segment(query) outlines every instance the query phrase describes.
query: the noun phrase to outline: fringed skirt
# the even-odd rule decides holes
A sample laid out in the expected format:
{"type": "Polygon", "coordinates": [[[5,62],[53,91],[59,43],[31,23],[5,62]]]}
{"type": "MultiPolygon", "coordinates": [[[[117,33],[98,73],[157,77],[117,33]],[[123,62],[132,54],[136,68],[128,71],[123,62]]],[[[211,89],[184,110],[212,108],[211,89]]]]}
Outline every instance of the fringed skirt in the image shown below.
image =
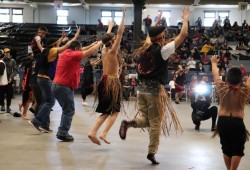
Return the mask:
{"type": "Polygon", "coordinates": [[[183,130],[179,121],[177,114],[174,109],[169,98],[163,85],[157,84],[151,82],[147,83],[141,83],[138,88],[140,92],[145,93],[147,93],[148,92],[157,96],[156,100],[156,104],[158,109],[159,115],[159,122],[161,123],[161,127],[164,135],[166,136],[167,134],[170,135],[170,131],[172,127],[173,126],[176,132],[178,131],[183,132],[183,130]]]}
{"type": "Polygon", "coordinates": [[[120,112],[122,95],[122,89],[120,81],[118,76],[116,75],[103,75],[103,76],[100,82],[99,82],[97,86],[97,90],[98,104],[96,108],[96,112],[104,114],[110,114],[110,115],[115,112],[120,112]]]}

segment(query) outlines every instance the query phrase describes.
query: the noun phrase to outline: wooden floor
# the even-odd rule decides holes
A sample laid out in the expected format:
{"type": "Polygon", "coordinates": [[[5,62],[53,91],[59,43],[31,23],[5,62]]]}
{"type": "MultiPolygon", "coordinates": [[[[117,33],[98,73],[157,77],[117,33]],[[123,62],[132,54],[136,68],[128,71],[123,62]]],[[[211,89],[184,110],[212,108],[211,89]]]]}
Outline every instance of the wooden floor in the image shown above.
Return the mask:
{"type": "MultiPolygon", "coordinates": [[[[191,120],[191,108],[189,103],[173,104],[178,114],[184,130],[182,134],[173,134],[169,137],[162,136],[159,150],[156,157],[160,164],[156,166],[152,166],[146,158],[148,143],[148,133],[138,129],[131,128],[128,132],[126,141],[122,141],[119,137],[118,132],[121,120],[128,117],[131,118],[134,116],[134,101],[124,102],[128,115],[120,115],[115,124],[108,135],[108,139],[112,142],[110,145],[104,143],[100,146],[94,144],[88,139],[87,134],[99,114],[92,114],[92,108],[84,108],[81,104],[81,99],[79,95],[76,95],[75,100],[76,111],[70,132],[74,136],[75,141],[71,143],[60,142],[56,138],[57,129],[60,122],[61,110],[57,102],[51,113],[51,128],[54,132],[52,134],[38,133],[29,125],[27,121],[20,118],[16,118],[7,113],[0,112],[0,170],[128,170],[132,169],[175,170],[224,170],[226,169],[224,164],[218,138],[211,140],[211,119],[201,123],[201,129],[199,132],[194,130],[194,126],[191,120]]],[[[250,170],[250,147],[248,141],[245,146],[245,156],[242,160],[240,165],[239,170],[250,170]]],[[[21,100],[21,96],[16,96],[12,103],[12,111],[15,112],[18,108],[18,104],[21,100]]],[[[245,122],[248,129],[250,129],[250,109],[247,105],[246,110],[245,122]]],[[[93,96],[88,98],[89,104],[93,104],[93,96]]],[[[31,112],[28,116],[32,117],[31,112]]]]}

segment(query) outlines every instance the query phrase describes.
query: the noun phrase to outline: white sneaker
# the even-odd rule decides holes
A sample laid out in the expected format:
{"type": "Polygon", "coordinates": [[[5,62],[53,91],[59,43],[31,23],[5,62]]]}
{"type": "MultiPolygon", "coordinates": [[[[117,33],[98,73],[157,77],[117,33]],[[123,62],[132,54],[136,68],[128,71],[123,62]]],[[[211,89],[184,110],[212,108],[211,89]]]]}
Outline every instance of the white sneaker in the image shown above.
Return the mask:
{"type": "Polygon", "coordinates": [[[90,105],[86,102],[82,102],[82,105],[84,106],[88,106],[90,105]]]}

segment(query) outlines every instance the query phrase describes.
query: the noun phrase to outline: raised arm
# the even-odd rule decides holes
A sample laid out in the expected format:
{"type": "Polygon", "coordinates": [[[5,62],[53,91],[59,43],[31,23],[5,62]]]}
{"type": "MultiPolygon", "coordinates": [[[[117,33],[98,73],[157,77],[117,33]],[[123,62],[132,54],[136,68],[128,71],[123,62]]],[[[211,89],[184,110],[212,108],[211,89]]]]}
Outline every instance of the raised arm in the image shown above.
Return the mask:
{"type": "Polygon", "coordinates": [[[66,34],[64,29],[64,27],[62,31],[62,35],[57,41],[57,42],[56,46],[59,47],[63,40],[66,36],[66,34]]]}
{"type": "Polygon", "coordinates": [[[91,63],[92,67],[94,67],[100,63],[101,62],[101,58],[99,57],[97,57],[96,60],[92,61],[90,59],[90,65],[91,63]]]}
{"type": "Polygon", "coordinates": [[[82,51],[86,51],[87,50],[93,46],[97,43],[99,42],[93,42],[93,43],[85,47],[82,47],[82,51]]]}
{"type": "Polygon", "coordinates": [[[217,55],[213,55],[211,58],[212,70],[213,78],[215,83],[217,83],[218,80],[220,80],[219,73],[218,64],[219,60],[217,55]]]}
{"type": "MultiPolygon", "coordinates": [[[[153,26],[157,26],[161,20],[162,16],[162,12],[161,10],[157,17],[157,21],[155,22],[153,26]]],[[[151,43],[151,41],[148,33],[146,39],[145,43],[147,44],[151,43]]]]}
{"type": "Polygon", "coordinates": [[[58,48],[58,54],[59,54],[68,48],[73,41],[76,41],[79,36],[80,32],[80,29],[77,29],[77,31],[74,37],[63,46],[58,48]]]}
{"type": "Polygon", "coordinates": [[[106,33],[111,33],[112,29],[114,25],[114,21],[112,20],[110,21],[109,21],[108,25],[108,29],[106,33]]]}
{"type": "Polygon", "coordinates": [[[179,34],[174,40],[175,44],[175,49],[177,49],[184,40],[186,38],[188,31],[188,19],[190,15],[190,13],[191,13],[189,8],[188,7],[184,7],[183,12],[183,17],[182,15],[183,21],[183,25],[179,34]]]}
{"type": "Polygon", "coordinates": [[[250,88],[250,78],[249,76],[246,82],[246,85],[249,90],[250,88]]]}
{"type": "Polygon", "coordinates": [[[162,18],[162,11],[160,11],[157,17],[157,21],[155,22],[153,26],[157,26],[161,20],[162,18]]]}
{"type": "Polygon", "coordinates": [[[123,10],[123,12],[122,19],[117,32],[117,36],[115,40],[114,44],[112,48],[114,51],[115,49],[117,53],[118,52],[118,48],[120,44],[123,34],[124,29],[125,15],[126,11],[126,7],[124,5],[123,10]]]}
{"type": "Polygon", "coordinates": [[[102,41],[98,41],[98,42],[87,50],[83,51],[82,50],[83,56],[84,57],[89,57],[90,56],[97,51],[102,44],[102,41]]]}

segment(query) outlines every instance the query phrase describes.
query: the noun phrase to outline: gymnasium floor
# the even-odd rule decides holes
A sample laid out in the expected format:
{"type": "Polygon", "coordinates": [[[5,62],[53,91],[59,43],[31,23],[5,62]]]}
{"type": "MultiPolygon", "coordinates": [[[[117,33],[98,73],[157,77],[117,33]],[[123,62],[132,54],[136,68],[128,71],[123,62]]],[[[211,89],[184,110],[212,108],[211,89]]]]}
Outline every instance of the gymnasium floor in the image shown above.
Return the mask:
{"type": "MultiPolygon", "coordinates": [[[[148,134],[140,129],[131,128],[128,132],[126,141],[122,141],[119,136],[118,132],[121,120],[127,117],[121,114],[108,135],[108,139],[112,142],[110,145],[104,143],[100,146],[94,144],[88,139],[87,134],[98,115],[92,114],[91,107],[85,108],[81,105],[81,100],[80,95],[75,95],[75,101],[76,111],[71,128],[70,133],[74,136],[75,140],[71,143],[61,142],[56,139],[56,132],[60,121],[61,109],[57,102],[51,113],[51,128],[54,132],[52,134],[38,133],[29,125],[27,121],[20,118],[16,118],[7,113],[0,112],[0,170],[128,170],[132,169],[169,170],[226,170],[223,160],[218,137],[211,140],[211,120],[202,122],[200,131],[195,131],[194,126],[191,120],[191,108],[189,103],[173,104],[178,114],[185,132],[177,134],[173,133],[170,137],[166,137],[162,136],[158,153],[156,157],[160,164],[156,166],[152,166],[150,162],[146,159],[148,142],[148,134]]],[[[245,146],[245,156],[240,163],[239,170],[250,170],[250,147],[248,141],[245,146]]],[[[130,101],[128,106],[128,102],[123,102],[129,114],[127,116],[132,118],[134,114],[134,101],[130,101]]],[[[21,101],[21,96],[16,96],[13,100],[11,109],[14,113],[18,108],[18,102],[21,101]]],[[[246,127],[250,130],[250,109],[247,105],[245,119],[246,127]]],[[[89,104],[93,104],[93,97],[88,97],[89,104]]],[[[28,116],[32,117],[31,112],[28,116]]]]}

